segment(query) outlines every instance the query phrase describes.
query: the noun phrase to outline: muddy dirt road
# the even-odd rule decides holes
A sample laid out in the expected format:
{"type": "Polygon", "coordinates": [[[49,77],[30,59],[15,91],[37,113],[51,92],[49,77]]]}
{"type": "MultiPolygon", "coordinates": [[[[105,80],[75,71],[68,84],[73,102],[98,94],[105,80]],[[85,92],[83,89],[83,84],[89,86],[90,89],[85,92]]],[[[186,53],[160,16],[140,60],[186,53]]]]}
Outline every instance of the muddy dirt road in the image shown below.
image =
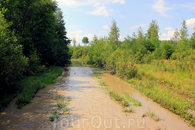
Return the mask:
{"type": "Polygon", "coordinates": [[[6,110],[0,114],[0,130],[23,130],[49,130],[82,129],[88,130],[97,129],[128,129],[137,130],[141,129],[150,130],[195,130],[195,128],[189,126],[181,119],[176,115],[163,108],[159,105],[153,102],[139,93],[135,89],[131,88],[129,84],[115,77],[108,74],[101,74],[101,80],[107,82],[110,89],[116,91],[120,93],[127,92],[142,103],[142,106],[134,108],[134,113],[130,113],[128,114],[123,112],[121,106],[116,102],[110,98],[106,90],[101,89],[99,85],[99,80],[93,76],[93,68],[87,67],[69,67],[64,69],[64,73],[58,79],[59,81],[53,85],[39,91],[33,100],[30,104],[21,109],[17,109],[14,101],[13,100],[6,110]],[[56,97],[60,95],[66,98],[70,96],[72,100],[69,103],[68,107],[70,114],[61,115],[59,119],[52,122],[49,121],[52,111],[56,106],[56,97]],[[162,120],[158,122],[155,121],[149,117],[142,118],[142,115],[146,113],[149,109],[153,110],[162,120]]]}

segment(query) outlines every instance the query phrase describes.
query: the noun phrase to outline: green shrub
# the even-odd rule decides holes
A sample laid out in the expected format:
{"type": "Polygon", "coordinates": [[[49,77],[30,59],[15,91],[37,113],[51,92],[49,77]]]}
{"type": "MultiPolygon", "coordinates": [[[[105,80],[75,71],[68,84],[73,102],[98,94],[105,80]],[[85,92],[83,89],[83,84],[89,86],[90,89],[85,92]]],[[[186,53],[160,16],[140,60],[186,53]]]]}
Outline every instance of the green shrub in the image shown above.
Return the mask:
{"type": "Polygon", "coordinates": [[[59,75],[61,75],[63,70],[59,67],[51,67],[47,70],[48,71],[40,76],[34,76],[28,77],[22,80],[19,84],[20,87],[25,89],[21,92],[17,98],[16,103],[17,104],[19,108],[21,108],[27,104],[30,103],[33,98],[38,91],[38,90],[43,88],[50,84],[52,84],[56,82],[55,78],[56,79],[59,75]]]}

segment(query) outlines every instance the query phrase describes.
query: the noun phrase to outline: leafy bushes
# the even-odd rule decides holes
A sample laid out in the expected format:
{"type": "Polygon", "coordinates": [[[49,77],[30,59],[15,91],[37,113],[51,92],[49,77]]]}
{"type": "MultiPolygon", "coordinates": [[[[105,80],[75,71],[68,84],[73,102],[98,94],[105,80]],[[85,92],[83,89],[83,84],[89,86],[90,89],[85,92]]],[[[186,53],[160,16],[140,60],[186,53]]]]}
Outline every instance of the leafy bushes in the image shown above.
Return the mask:
{"type": "Polygon", "coordinates": [[[21,74],[25,71],[25,68],[28,64],[28,58],[23,55],[22,50],[22,45],[19,45],[16,43],[17,41],[16,37],[14,35],[8,28],[10,26],[3,17],[3,16],[0,12],[0,67],[0,81],[1,85],[0,90],[0,94],[1,96],[5,94],[7,90],[7,87],[10,86],[16,82],[16,80],[21,78],[21,74]]]}
{"type": "Polygon", "coordinates": [[[111,54],[107,59],[106,64],[106,68],[111,71],[113,72],[111,73],[116,73],[118,75],[122,77],[131,78],[135,77],[137,73],[137,69],[134,62],[132,60],[130,56],[126,55],[124,51],[119,48],[111,54]]]}
{"type": "Polygon", "coordinates": [[[24,88],[20,95],[18,97],[16,103],[18,104],[19,108],[20,108],[29,103],[30,103],[33,98],[39,89],[45,88],[47,85],[55,83],[56,81],[55,79],[60,75],[61,75],[63,70],[59,67],[50,67],[47,71],[47,72],[40,76],[34,76],[28,77],[22,80],[18,85],[23,88],[24,88]]]}
{"type": "Polygon", "coordinates": [[[49,0],[10,0],[0,1],[0,85],[0,109],[11,101],[22,89],[27,89],[19,87],[16,83],[27,76],[33,76],[38,75],[46,70],[46,66],[50,66],[55,65],[60,66],[64,66],[70,63],[70,56],[68,45],[70,41],[66,36],[65,22],[64,22],[62,13],[57,6],[56,2],[49,0]]]}

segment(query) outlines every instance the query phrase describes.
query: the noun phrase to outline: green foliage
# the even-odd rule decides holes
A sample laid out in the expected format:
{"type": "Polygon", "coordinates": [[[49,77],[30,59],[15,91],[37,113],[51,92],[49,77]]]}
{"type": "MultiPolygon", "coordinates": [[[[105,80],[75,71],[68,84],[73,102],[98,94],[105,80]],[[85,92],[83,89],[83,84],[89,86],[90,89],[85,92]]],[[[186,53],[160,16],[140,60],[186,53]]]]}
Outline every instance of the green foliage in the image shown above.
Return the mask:
{"type": "Polygon", "coordinates": [[[117,94],[119,93],[113,91],[109,91],[110,96],[112,97],[117,101],[122,101],[123,99],[124,98],[119,95],[121,94],[117,94]]]}
{"type": "Polygon", "coordinates": [[[161,120],[159,116],[158,115],[154,115],[156,114],[151,110],[149,109],[147,113],[142,116],[143,117],[148,116],[152,118],[156,121],[160,121],[161,120]]]}
{"type": "Polygon", "coordinates": [[[180,37],[180,41],[181,45],[186,45],[187,44],[188,30],[186,25],[186,21],[184,19],[182,23],[182,28],[180,30],[180,35],[181,33],[180,37]]]}
{"type": "Polygon", "coordinates": [[[83,37],[82,41],[85,45],[89,43],[88,37],[83,37]]]}
{"type": "Polygon", "coordinates": [[[22,45],[17,44],[17,39],[14,34],[14,33],[9,30],[10,24],[6,22],[2,13],[0,13],[0,84],[1,82],[0,91],[0,109],[3,105],[4,107],[11,99],[10,97],[14,98],[14,94],[12,97],[11,95],[17,91],[17,88],[12,86],[17,83],[17,81],[21,79],[24,71],[28,64],[28,58],[23,55],[23,53],[22,49],[23,49],[22,45]]]}
{"type": "Polygon", "coordinates": [[[120,35],[119,33],[119,29],[116,24],[116,22],[113,18],[111,29],[109,35],[109,39],[112,44],[117,46],[118,47],[119,46],[119,42],[118,39],[120,35]]]}
{"type": "Polygon", "coordinates": [[[195,31],[192,35],[191,40],[191,48],[194,49],[195,49],[195,31]]]}
{"type": "Polygon", "coordinates": [[[28,77],[22,80],[18,85],[22,88],[24,88],[23,90],[18,97],[16,101],[16,104],[20,107],[18,108],[22,108],[22,107],[30,102],[38,91],[38,90],[43,88],[50,84],[52,84],[56,82],[56,78],[60,75],[61,75],[63,70],[59,67],[50,67],[47,71],[47,72],[40,76],[36,76],[28,77]]]}
{"type": "MultiPolygon", "coordinates": [[[[194,76],[195,68],[195,51],[194,42],[195,34],[194,32],[189,40],[188,36],[187,29],[185,21],[182,23],[182,27],[179,33],[178,28],[171,40],[159,40],[159,33],[158,35],[159,27],[156,21],[152,21],[146,34],[144,35],[140,27],[138,30],[138,38],[135,33],[131,37],[127,36],[121,44],[117,46],[116,41],[113,36],[112,39],[109,33],[109,37],[99,38],[95,36],[88,47],[83,47],[87,49],[86,57],[89,62],[101,67],[108,71],[112,74],[115,74],[120,77],[131,83],[133,87],[137,89],[156,102],[160,104],[164,107],[186,119],[189,123],[195,126],[195,120],[193,116],[188,111],[188,109],[195,110],[194,100],[195,98],[194,84],[195,74],[194,76]]],[[[126,106],[122,104],[126,104],[123,97],[121,97],[117,92],[110,91],[109,93],[114,99],[118,101],[124,106],[126,106]]],[[[133,102],[135,106],[141,105],[141,102],[130,97],[126,95],[127,100],[133,102]]],[[[153,117],[156,121],[161,120],[150,111],[147,113],[153,117]]],[[[79,57],[85,57],[81,53],[79,57]]],[[[75,47],[76,51],[79,47],[75,47]]],[[[71,52],[74,54],[74,50],[71,52]]]]}
{"type": "Polygon", "coordinates": [[[111,54],[107,59],[106,64],[106,69],[112,72],[113,73],[115,73],[122,77],[131,78],[135,77],[135,76],[137,73],[137,69],[134,62],[133,61],[129,55],[125,55],[127,54],[122,50],[119,48],[111,54]]]}
{"type": "Polygon", "coordinates": [[[0,107],[8,104],[14,96],[22,89],[15,84],[26,76],[38,75],[39,73],[43,73],[48,65],[53,65],[64,66],[70,63],[70,59],[71,55],[67,46],[70,42],[66,36],[66,31],[65,24],[62,13],[55,2],[51,0],[5,0],[0,2],[0,60],[0,81],[1,85],[0,90],[0,107]],[[5,98],[9,96],[11,98],[5,98]]]}
{"type": "Polygon", "coordinates": [[[65,25],[63,18],[62,13],[57,7],[56,3],[50,0],[22,0],[24,1],[18,0],[9,0],[1,1],[2,8],[6,8],[8,10],[4,14],[7,20],[12,23],[9,29],[15,32],[19,44],[23,45],[23,54],[29,58],[35,51],[39,57],[42,63],[46,65],[58,65],[63,66],[68,63],[70,58],[69,51],[67,45],[70,42],[66,36],[65,25]]]}
{"type": "Polygon", "coordinates": [[[100,86],[108,86],[108,84],[107,83],[103,81],[99,81],[100,86]]]}
{"type": "Polygon", "coordinates": [[[127,112],[130,113],[134,112],[133,109],[133,107],[125,107],[127,108],[123,108],[123,112],[127,112]]]}
{"type": "Polygon", "coordinates": [[[73,56],[70,58],[75,59],[82,58],[82,57],[86,58],[88,54],[89,49],[88,49],[87,45],[86,47],[80,46],[77,47],[75,46],[71,47],[69,47],[70,52],[70,56],[71,55],[73,56]]]}
{"type": "Polygon", "coordinates": [[[141,106],[141,102],[137,100],[132,97],[127,93],[126,92],[124,93],[125,97],[129,100],[127,101],[133,102],[133,105],[136,106],[141,106]]]}

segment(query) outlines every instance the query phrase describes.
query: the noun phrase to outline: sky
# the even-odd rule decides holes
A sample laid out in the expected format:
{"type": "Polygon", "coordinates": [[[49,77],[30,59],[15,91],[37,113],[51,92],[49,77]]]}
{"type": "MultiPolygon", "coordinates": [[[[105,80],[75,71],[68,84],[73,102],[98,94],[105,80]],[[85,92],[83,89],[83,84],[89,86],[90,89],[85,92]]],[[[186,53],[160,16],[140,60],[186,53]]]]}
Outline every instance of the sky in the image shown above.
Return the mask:
{"type": "Polygon", "coordinates": [[[146,33],[152,20],[156,20],[160,28],[159,33],[159,38],[162,40],[169,40],[173,35],[176,28],[181,29],[181,24],[185,19],[188,29],[189,38],[194,31],[195,23],[195,0],[56,0],[63,13],[67,33],[67,37],[71,39],[75,36],[77,43],[82,45],[82,38],[86,36],[91,41],[95,35],[101,37],[108,36],[113,18],[117,22],[117,26],[120,31],[120,36],[119,38],[122,42],[126,36],[132,36],[133,32],[137,33],[138,27],[141,26],[144,33],[146,33]]]}

